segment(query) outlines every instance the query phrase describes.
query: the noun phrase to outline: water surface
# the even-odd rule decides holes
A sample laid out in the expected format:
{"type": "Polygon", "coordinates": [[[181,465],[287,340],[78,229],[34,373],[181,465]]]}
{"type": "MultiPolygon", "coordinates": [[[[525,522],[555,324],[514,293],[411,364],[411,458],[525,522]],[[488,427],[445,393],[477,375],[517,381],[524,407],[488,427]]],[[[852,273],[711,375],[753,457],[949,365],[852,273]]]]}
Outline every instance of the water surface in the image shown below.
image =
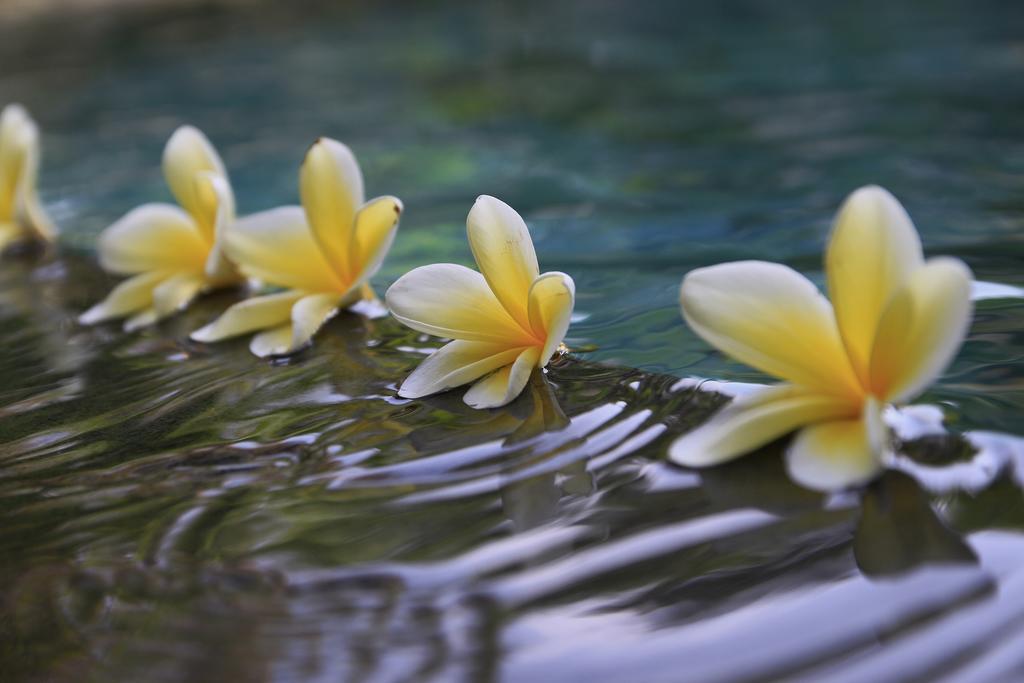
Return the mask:
{"type": "Polygon", "coordinates": [[[0,680],[308,681],[503,680],[1010,680],[1024,676],[1024,459],[1020,440],[1024,301],[1004,294],[981,301],[966,347],[946,377],[925,396],[965,438],[907,434],[911,458],[866,491],[825,497],[788,483],[775,445],[744,461],[702,473],[665,463],[668,441],[708,416],[725,398],[677,384],[686,375],[756,382],[765,378],[714,353],[684,328],[675,302],[680,277],[693,267],[735,258],[779,259],[821,281],[820,254],[834,210],[848,191],[869,181],[885,185],[906,203],[930,253],[964,257],[980,280],[1019,288],[1024,218],[1024,11],[1017,2],[917,2],[900,4],[732,3],[700,8],[670,3],[539,2],[309,5],[300,12],[243,5],[41,17],[0,27],[0,101],[22,100],[46,130],[42,197],[63,227],[64,253],[54,258],[4,260],[0,280],[0,680]],[[152,331],[126,336],[115,326],[79,329],[73,318],[112,285],[88,256],[96,234],[134,204],[170,199],[159,173],[159,152],[171,129],[186,121],[202,127],[222,151],[244,213],[296,200],[296,172],[306,146],[322,133],[347,141],[360,157],[371,194],[398,194],[407,208],[393,254],[374,283],[380,290],[412,266],[437,261],[469,262],[463,219],[477,193],[495,193],[521,211],[533,230],[543,268],[568,271],[577,280],[579,315],[567,342],[576,349],[507,410],[472,412],[453,394],[412,402],[396,399],[394,386],[434,344],[387,320],[337,317],[310,350],[287,364],[258,362],[240,342],[205,348],[184,339],[234,299],[226,292],[152,331]]]}

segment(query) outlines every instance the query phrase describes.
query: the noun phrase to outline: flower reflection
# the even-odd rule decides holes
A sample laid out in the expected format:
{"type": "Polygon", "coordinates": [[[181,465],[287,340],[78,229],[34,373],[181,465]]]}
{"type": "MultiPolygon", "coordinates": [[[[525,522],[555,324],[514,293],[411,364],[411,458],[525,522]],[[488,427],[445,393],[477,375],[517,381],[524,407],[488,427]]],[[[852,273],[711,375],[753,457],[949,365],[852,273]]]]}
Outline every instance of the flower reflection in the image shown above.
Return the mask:
{"type": "Polygon", "coordinates": [[[854,557],[861,571],[870,576],[886,576],[900,574],[926,564],[977,564],[977,555],[959,535],[943,523],[933,508],[929,498],[913,478],[899,471],[888,471],[865,490],[853,546],[854,557]]]}
{"type": "Polygon", "coordinates": [[[228,233],[226,250],[247,276],[283,291],[250,298],[229,308],[221,317],[190,335],[196,341],[213,342],[257,331],[249,348],[260,357],[293,353],[307,346],[323,324],[340,310],[365,299],[375,298],[366,281],[378,271],[395,237],[403,204],[395,197],[383,196],[365,202],[362,173],[350,149],[338,141],[322,137],[309,149],[300,172],[302,207],[288,206],[257,213],[239,220],[228,233]]]}
{"type": "Polygon", "coordinates": [[[737,399],[706,423],[675,441],[669,452],[675,462],[689,466],[713,465],[738,457],[795,430],[800,430],[786,452],[787,469],[796,482],[824,491],[865,482],[878,474],[890,439],[881,414],[887,404],[901,404],[917,396],[942,373],[963,341],[971,318],[971,273],[961,261],[949,258],[924,259],[920,239],[908,215],[896,199],[881,187],[863,187],[852,194],[840,209],[825,258],[831,304],[808,279],[786,266],[758,261],[735,262],[694,270],[682,280],[681,303],[684,317],[694,331],[722,352],[786,382],[737,399]]]}
{"type": "Polygon", "coordinates": [[[152,324],[187,307],[199,293],[240,283],[241,277],[223,250],[224,233],[235,218],[234,196],[221,159],[206,137],[194,127],[184,126],[175,131],[164,149],[163,166],[165,179],[180,206],[158,203],[145,204],[131,211],[101,234],[98,247],[100,263],[107,272],[132,276],[113,289],[104,300],[81,315],[79,321],[86,325],[127,317],[124,327],[130,331],[152,324]]]}
{"type": "Polygon", "coordinates": [[[395,282],[385,296],[393,315],[405,325],[420,332],[455,339],[423,362],[400,386],[399,395],[406,398],[417,398],[472,383],[463,400],[474,408],[493,408],[507,405],[522,392],[534,368],[544,368],[561,345],[569,325],[576,295],[573,279],[562,272],[540,273],[533,243],[525,223],[516,211],[502,201],[486,195],[478,197],[467,218],[467,235],[480,272],[455,264],[435,264],[416,268],[395,282]]]}

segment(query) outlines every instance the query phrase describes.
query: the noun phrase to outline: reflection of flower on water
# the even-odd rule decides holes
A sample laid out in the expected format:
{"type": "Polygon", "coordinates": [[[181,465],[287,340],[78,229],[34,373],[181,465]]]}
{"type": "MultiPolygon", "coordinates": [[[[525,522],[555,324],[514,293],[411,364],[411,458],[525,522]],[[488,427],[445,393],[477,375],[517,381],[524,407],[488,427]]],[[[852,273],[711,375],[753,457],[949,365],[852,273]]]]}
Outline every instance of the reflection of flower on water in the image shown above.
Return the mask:
{"type": "Polygon", "coordinates": [[[786,381],[735,400],[703,425],[678,439],[671,447],[671,459],[686,466],[707,466],[727,461],[797,430],[785,456],[791,477],[809,487],[826,490],[864,483],[877,475],[889,453],[889,436],[882,415],[887,404],[901,404],[917,396],[943,372],[964,339],[971,319],[970,272],[959,259],[935,258],[925,261],[918,234],[902,206],[891,194],[875,186],[854,191],[839,211],[825,257],[831,304],[807,278],[786,266],[758,261],[735,262],[699,269],[687,274],[680,291],[683,314],[690,327],[709,343],[738,360],[786,381]]]}

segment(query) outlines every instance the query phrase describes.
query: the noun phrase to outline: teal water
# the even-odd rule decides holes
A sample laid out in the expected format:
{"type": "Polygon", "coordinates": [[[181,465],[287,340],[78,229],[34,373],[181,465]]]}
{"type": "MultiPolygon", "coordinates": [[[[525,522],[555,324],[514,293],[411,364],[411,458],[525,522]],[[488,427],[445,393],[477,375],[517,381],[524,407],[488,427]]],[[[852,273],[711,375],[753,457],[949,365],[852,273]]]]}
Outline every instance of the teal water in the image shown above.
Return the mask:
{"type": "Polygon", "coordinates": [[[906,204],[930,253],[963,257],[981,281],[1023,288],[1024,157],[1024,7],[1012,2],[809,3],[535,3],[301,3],[301,10],[246,4],[46,16],[0,26],[0,102],[23,101],[45,129],[42,197],[63,228],[64,253],[54,260],[4,260],[0,284],[0,680],[310,681],[499,680],[1012,680],[1024,676],[1024,509],[1020,415],[1024,402],[1024,299],[1002,295],[980,301],[969,339],[949,374],[921,400],[941,407],[951,428],[969,436],[910,438],[909,476],[893,471],[864,493],[822,497],[787,483],[774,446],[743,462],[698,474],[664,463],[667,441],[707,416],[721,398],[674,387],[679,376],[762,382],[764,378],[715,354],[684,328],[675,302],[680,277],[692,267],[742,257],[784,261],[821,281],[820,256],[832,215],[844,195],[861,184],[882,183],[906,204]],[[203,128],[222,152],[244,213],[296,201],[296,170],[307,145],[320,134],[344,139],[360,157],[370,194],[398,194],[407,207],[393,253],[375,282],[379,290],[414,265],[437,261],[469,262],[463,219],[477,193],[495,194],[519,209],[531,226],[543,267],[572,273],[580,297],[568,342],[577,352],[509,409],[475,414],[450,395],[415,403],[395,399],[394,388],[428,344],[390,321],[336,318],[311,350],[285,366],[258,362],[239,343],[204,350],[183,340],[233,299],[219,295],[152,332],[126,336],[113,326],[82,331],[73,318],[111,285],[87,257],[97,232],[139,202],[169,199],[157,163],[166,136],[185,121],[203,128]]]}

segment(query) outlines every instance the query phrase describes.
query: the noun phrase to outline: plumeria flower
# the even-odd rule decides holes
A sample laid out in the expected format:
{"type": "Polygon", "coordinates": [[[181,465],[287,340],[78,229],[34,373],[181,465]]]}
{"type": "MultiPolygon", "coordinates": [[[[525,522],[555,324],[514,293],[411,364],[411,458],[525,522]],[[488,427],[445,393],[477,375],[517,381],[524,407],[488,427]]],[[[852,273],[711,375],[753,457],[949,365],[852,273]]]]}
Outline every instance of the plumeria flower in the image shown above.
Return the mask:
{"type": "Polygon", "coordinates": [[[866,482],[878,473],[888,452],[890,437],[881,415],[887,404],[902,404],[916,397],[942,373],[962,343],[971,320],[971,272],[961,261],[945,257],[924,260],[919,236],[903,207],[889,192],[876,186],[856,190],[840,208],[825,256],[830,303],[807,278],[782,265],[757,261],[734,262],[695,270],[684,278],[681,290],[682,314],[694,332],[726,354],[786,382],[738,398],[700,427],[676,440],[669,451],[673,461],[688,466],[707,466],[730,460],[798,429],[786,453],[787,469],[796,481],[811,488],[829,490],[866,482]]]}
{"type": "Polygon", "coordinates": [[[15,103],[5,107],[0,114],[0,251],[14,243],[23,242],[51,242],[56,236],[56,229],[40,203],[36,188],[40,156],[39,135],[37,127],[24,108],[15,103]]]}
{"type": "Polygon", "coordinates": [[[400,386],[399,395],[406,398],[418,398],[473,382],[463,401],[475,408],[492,408],[508,404],[522,392],[534,368],[544,368],[561,345],[569,325],[576,293],[572,278],[562,272],[539,273],[538,262],[528,229],[519,214],[502,201],[486,195],[479,197],[469,213],[467,227],[469,243],[480,272],[456,264],[436,264],[416,268],[397,280],[386,293],[386,302],[396,318],[411,329],[454,340],[427,358],[400,386]]]}
{"type": "Polygon", "coordinates": [[[82,314],[78,320],[83,324],[93,324],[113,319],[126,318],[125,329],[131,331],[153,323],[187,307],[199,293],[240,283],[242,278],[222,249],[226,229],[235,219],[234,196],[221,159],[206,137],[196,128],[184,126],[176,130],[167,143],[163,156],[163,170],[167,183],[179,206],[161,203],[144,204],[131,211],[100,234],[98,247],[100,263],[107,272],[132,276],[114,288],[105,299],[82,314]]]}
{"type": "Polygon", "coordinates": [[[293,353],[308,345],[319,328],[339,311],[365,299],[376,299],[367,282],[379,269],[393,241],[403,207],[399,199],[385,195],[365,202],[362,173],[353,154],[343,143],[322,137],[309,149],[300,171],[300,191],[302,206],[279,207],[240,219],[227,233],[226,251],[246,276],[283,291],[247,299],[229,308],[221,317],[190,335],[196,341],[213,342],[257,331],[250,344],[251,352],[261,357],[293,353]]]}

